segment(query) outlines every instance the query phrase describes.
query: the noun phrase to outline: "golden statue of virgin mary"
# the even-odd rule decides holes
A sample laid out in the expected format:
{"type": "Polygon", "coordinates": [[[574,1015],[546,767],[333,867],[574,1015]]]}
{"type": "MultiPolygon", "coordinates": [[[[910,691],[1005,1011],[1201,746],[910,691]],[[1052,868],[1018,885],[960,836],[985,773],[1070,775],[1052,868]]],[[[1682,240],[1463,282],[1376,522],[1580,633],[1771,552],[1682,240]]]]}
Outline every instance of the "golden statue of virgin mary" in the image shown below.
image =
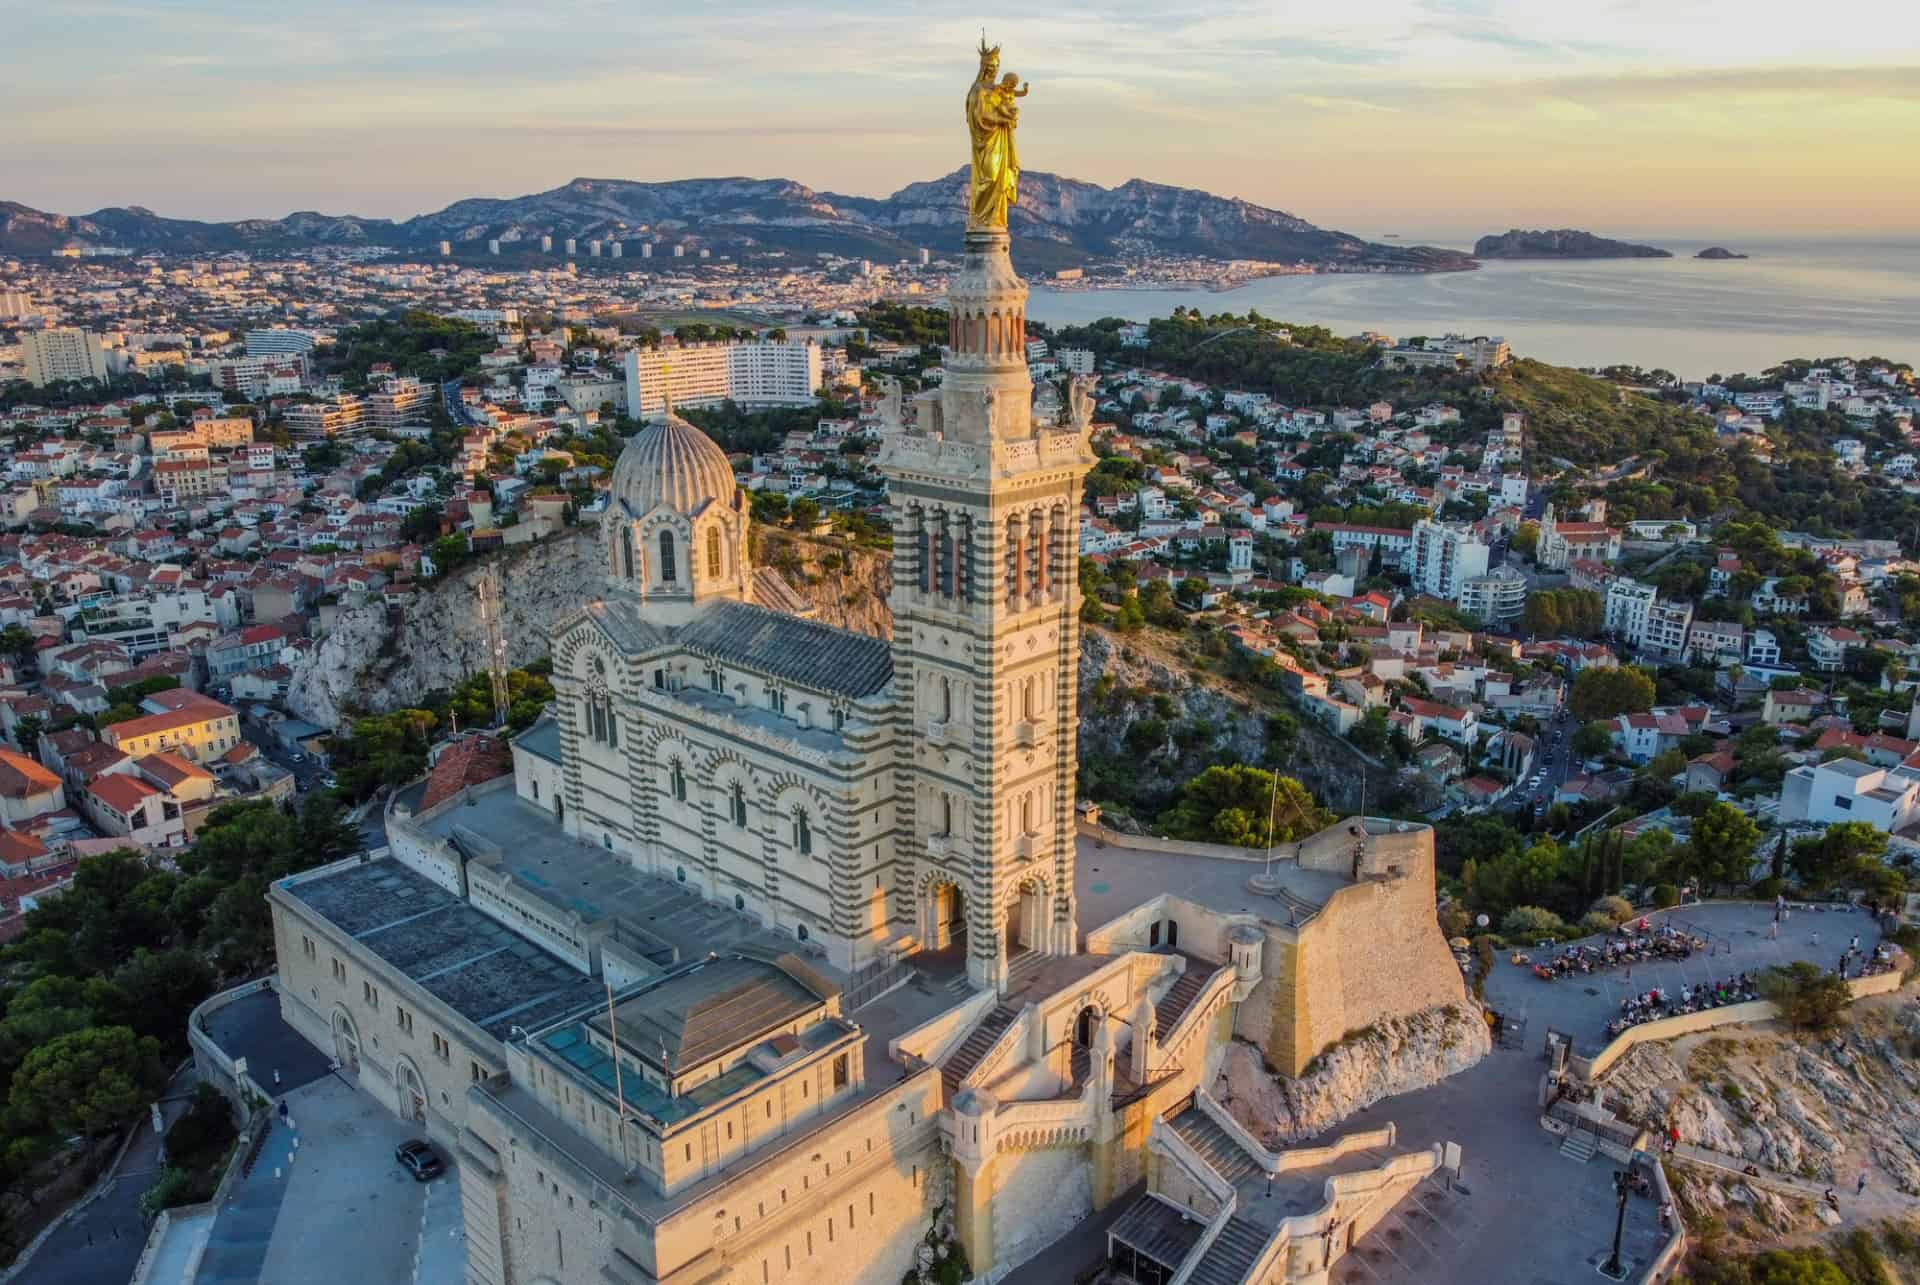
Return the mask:
{"type": "Polygon", "coordinates": [[[971,143],[971,161],[968,230],[1005,230],[1010,212],[1017,199],[1018,163],[1014,139],[1019,113],[1015,100],[1026,95],[1028,88],[1012,72],[999,79],[1000,47],[986,47],[983,37],[979,47],[980,63],[975,82],[970,86],[966,99],[966,117],[971,143]]]}

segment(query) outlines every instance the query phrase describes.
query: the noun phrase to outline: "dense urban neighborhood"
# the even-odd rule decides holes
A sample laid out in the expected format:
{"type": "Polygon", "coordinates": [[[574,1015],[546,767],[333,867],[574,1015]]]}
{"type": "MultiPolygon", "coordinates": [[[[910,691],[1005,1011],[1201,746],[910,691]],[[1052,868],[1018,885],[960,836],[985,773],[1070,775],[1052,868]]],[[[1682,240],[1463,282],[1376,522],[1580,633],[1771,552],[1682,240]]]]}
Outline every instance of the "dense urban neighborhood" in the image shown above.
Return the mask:
{"type": "MultiPolygon", "coordinates": [[[[1630,950],[1680,965],[1728,891],[1771,905],[1830,897],[1893,914],[1920,851],[1920,389],[1904,362],[1819,355],[1684,383],[1664,370],[1553,368],[1491,335],[1343,335],[1246,312],[1051,327],[966,303],[1010,288],[970,260],[734,262],[690,243],[566,243],[508,267],[474,254],[409,262],[385,248],[0,260],[0,937],[16,983],[0,1021],[12,1249],[47,1222],[28,1193],[104,1164],[103,1140],[158,1096],[196,1006],[275,967],[289,1020],[331,934],[352,940],[325,980],[362,997],[298,1032],[350,1071],[384,1056],[359,1031],[380,1010],[382,898],[401,898],[460,941],[522,934],[506,985],[548,997],[544,1016],[457,992],[421,1070],[395,1060],[386,1093],[421,1129],[466,1119],[439,1066],[474,1102],[530,1073],[510,1056],[582,1067],[626,1124],[629,1094],[669,1114],[675,1094],[625,1081],[588,1020],[530,1046],[524,1029],[614,988],[666,975],[706,940],[564,898],[523,860],[548,843],[585,887],[661,819],[578,782],[640,744],[644,698],[697,707],[739,745],[826,774],[879,755],[900,627],[940,628],[990,580],[1070,643],[1019,690],[1003,756],[1054,752],[1067,816],[1025,794],[1012,840],[1023,861],[1086,841],[1117,871],[1149,851],[1193,851],[1224,872],[1183,911],[1148,876],[1103,875],[1155,908],[1094,920],[1093,940],[1190,963],[1122,989],[1141,1035],[1120,1059],[1082,1010],[1060,1093],[1092,1084],[1121,1104],[1188,1077],[1169,1154],[1290,1143],[1196,1091],[1253,1082],[1205,1051],[1180,1064],[1173,1045],[1276,976],[1233,917],[1243,884],[1284,907],[1286,952],[1320,950],[1299,932],[1346,891],[1386,887],[1408,920],[1406,1001],[1277,999],[1244,1043],[1284,1076],[1321,1074],[1357,1036],[1436,1018],[1460,1059],[1350,1101],[1322,1122],[1470,1066],[1530,985],[1630,950]],[[1002,536],[912,489],[969,465],[976,434],[1018,475],[1056,457],[1086,474],[1002,536]],[[625,695],[583,664],[611,648],[683,648],[625,695]],[[1235,946],[1220,965],[1172,950],[1196,924],[1235,946]],[[1680,906],[1708,918],[1653,930],[1643,912],[1680,906]],[[1267,867],[1247,884],[1224,850],[1267,867]],[[590,570],[546,584],[530,565],[590,570]]],[[[920,1120],[919,1091],[847,1080],[840,995],[884,996],[901,1077],[937,1068],[964,1111],[994,1112],[985,1073],[1014,1010],[982,1008],[936,1040],[905,983],[1027,991],[1041,1031],[1045,969],[1076,954],[1070,894],[1021,874],[1000,948],[917,973],[902,951],[966,951],[960,888],[927,874],[864,937],[841,907],[804,912],[716,872],[700,894],[739,913],[730,984],[780,998],[795,1026],[752,1055],[773,1084],[817,1052],[849,1104],[882,1089],[920,1120]]],[[[766,854],[856,858],[863,803],[768,773],[766,854]]],[[[208,1200],[233,1139],[216,1097],[172,1114],[167,1177],[146,1212],[208,1200]]],[[[899,716],[938,755],[972,734],[961,683],[924,674],[899,716]]],[[[1795,946],[1858,985],[1920,938],[1891,919],[1866,947],[1795,946]]],[[[963,852],[967,800],[939,790],[912,804],[928,861],[963,852]]],[[[1670,1001],[1560,1013],[1585,1053],[1670,1001]]],[[[750,827],[748,789],[715,765],[704,841],[750,827]]],[[[631,778],[686,806],[691,772],[666,740],[631,778]]],[[[949,1211],[925,1244],[1020,1257],[949,1211]]],[[[1012,1149],[1086,1140],[1037,1113],[1012,1149]]],[[[689,880],[649,837],[655,899],[689,880]]],[[[1138,265],[1153,280],[1199,271],[1173,256],[1138,265]]],[[[256,1082],[228,1060],[213,1078],[239,1095],[256,1082]]],[[[662,1192],[686,1180],[653,1139],[662,1192]]],[[[411,1046],[416,1009],[381,1014],[411,1046]]],[[[618,1021],[668,1021],[635,998],[618,1021]]],[[[191,1051],[217,1065],[203,1015],[191,1051]]],[[[1159,1186],[1120,1225],[1169,1204],[1159,1186]]]]}

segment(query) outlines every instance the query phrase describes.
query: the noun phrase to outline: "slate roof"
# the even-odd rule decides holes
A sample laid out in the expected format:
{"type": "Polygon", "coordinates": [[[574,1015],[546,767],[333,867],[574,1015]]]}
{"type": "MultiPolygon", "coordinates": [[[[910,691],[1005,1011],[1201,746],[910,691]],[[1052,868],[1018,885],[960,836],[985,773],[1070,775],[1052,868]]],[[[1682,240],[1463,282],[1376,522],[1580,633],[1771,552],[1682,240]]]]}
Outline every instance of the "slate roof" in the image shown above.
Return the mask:
{"type": "MultiPolygon", "coordinates": [[[[622,1044],[651,1059],[659,1059],[670,1074],[686,1072],[741,1045],[762,1039],[766,1032],[788,1023],[821,1005],[822,998],[773,964],[736,956],[718,959],[668,979],[618,1004],[614,1013],[622,1044]]],[[[604,1020],[597,1014],[591,1023],[605,1034],[604,1020]]]]}
{"type": "Polygon", "coordinates": [[[668,631],[643,619],[636,604],[620,599],[609,599],[588,604],[585,610],[586,617],[596,623],[623,652],[637,653],[671,645],[672,639],[668,631]]]}
{"type": "Polygon", "coordinates": [[[883,640],[743,603],[725,602],[711,606],[677,632],[676,642],[687,649],[721,661],[735,663],[808,688],[862,698],[877,693],[890,683],[893,671],[891,646],[883,640]]]}

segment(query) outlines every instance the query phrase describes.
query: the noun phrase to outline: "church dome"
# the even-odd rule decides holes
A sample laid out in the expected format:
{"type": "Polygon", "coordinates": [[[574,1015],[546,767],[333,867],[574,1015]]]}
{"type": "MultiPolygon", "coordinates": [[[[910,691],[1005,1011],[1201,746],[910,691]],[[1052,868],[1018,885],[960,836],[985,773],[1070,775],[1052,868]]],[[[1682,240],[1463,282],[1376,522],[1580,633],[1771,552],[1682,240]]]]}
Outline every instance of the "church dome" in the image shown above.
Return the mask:
{"type": "Polygon", "coordinates": [[[671,413],[664,421],[648,426],[628,441],[616,464],[612,485],[612,500],[626,504],[629,513],[637,518],[663,505],[681,516],[692,516],[709,501],[731,502],[738,485],[725,453],[705,432],[671,413]]]}

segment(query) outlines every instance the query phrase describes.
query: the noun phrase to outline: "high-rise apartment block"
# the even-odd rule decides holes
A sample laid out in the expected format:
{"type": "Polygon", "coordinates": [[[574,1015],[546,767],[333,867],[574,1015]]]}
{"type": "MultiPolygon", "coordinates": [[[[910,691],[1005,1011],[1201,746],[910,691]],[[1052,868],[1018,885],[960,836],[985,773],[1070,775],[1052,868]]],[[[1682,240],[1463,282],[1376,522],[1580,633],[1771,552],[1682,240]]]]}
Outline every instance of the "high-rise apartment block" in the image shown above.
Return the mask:
{"type": "Polygon", "coordinates": [[[670,349],[637,349],[627,353],[626,370],[628,412],[638,417],[664,410],[663,395],[669,391],[675,405],[711,405],[729,400],[749,406],[804,405],[814,400],[823,380],[821,349],[811,342],[768,341],[764,342],[688,345],[670,349]]]}
{"type": "Polygon", "coordinates": [[[1458,601],[1465,582],[1486,573],[1491,550],[1478,533],[1466,525],[1422,519],[1413,527],[1409,567],[1416,590],[1450,601],[1458,601]]]}
{"type": "Polygon", "coordinates": [[[245,348],[247,357],[283,356],[288,355],[305,356],[313,351],[317,341],[313,335],[304,331],[276,327],[249,331],[245,334],[245,348]]]}
{"type": "Polygon", "coordinates": [[[105,381],[108,376],[107,358],[99,336],[89,331],[73,328],[57,328],[27,332],[22,339],[23,357],[29,382],[37,388],[58,381],[105,381]]]}

